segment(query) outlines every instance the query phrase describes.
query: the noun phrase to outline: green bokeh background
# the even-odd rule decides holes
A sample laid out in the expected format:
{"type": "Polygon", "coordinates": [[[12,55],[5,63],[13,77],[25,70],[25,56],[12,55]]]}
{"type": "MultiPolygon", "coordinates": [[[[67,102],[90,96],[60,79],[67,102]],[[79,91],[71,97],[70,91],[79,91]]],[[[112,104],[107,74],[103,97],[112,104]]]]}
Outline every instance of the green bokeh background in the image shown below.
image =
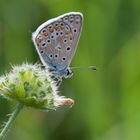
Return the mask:
{"type": "MultiPolygon", "coordinates": [[[[9,71],[11,64],[21,64],[26,61],[31,62],[39,62],[39,58],[36,52],[33,44],[31,40],[31,34],[42,23],[49,19],[71,11],[78,11],[83,13],[84,17],[84,24],[82,33],[76,54],[72,62],[71,66],[82,66],[95,65],[98,67],[98,71],[84,70],[77,70],[72,78],[64,80],[64,81],[60,89],[62,95],[73,98],[76,102],[73,108],[64,107],[60,108],[56,111],[48,112],[28,108],[23,110],[9,133],[8,132],[7,140],[140,140],[140,0],[0,0],[0,72],[2,75],[5,71],[9,71]]],[[[10,113],[14,108],[12,103],[0,98],[0,124],[7,119],[6,114],[10,113]]]]}

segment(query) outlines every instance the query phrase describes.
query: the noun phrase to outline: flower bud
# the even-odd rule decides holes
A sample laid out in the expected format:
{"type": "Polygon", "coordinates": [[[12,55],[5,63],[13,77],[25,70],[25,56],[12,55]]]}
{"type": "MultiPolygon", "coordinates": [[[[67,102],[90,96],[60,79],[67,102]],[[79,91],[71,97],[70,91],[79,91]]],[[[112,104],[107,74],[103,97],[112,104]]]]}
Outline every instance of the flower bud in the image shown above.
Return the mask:
{"type": "Polygon", "coordinates": [[[29,64],[23,64],[20,66],[14,66],[13,65],[12,70],[10,73],[3,75],[5,76],[0,77],[0,95],[8,99],[11,99],[16,101],[26,106],[42,109],[48,109],[48,110],[52,109],[56,109],[58,106],[63,105],[70,105],[70,106],[75,102],[71,99],[67,98],[58,95],[58,87],[56,86],[56,82],[52,79],[51,79],[47,70],[40,68],[42,67],[38,64],[33,64],[35,65],[29,64]]]}

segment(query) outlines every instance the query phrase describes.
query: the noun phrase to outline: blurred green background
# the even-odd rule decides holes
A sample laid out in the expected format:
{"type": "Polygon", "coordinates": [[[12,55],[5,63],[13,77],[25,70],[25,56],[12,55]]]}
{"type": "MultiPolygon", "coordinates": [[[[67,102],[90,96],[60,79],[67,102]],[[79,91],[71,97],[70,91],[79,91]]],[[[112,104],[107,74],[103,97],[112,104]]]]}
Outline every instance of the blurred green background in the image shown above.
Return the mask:
{"type": "MultiPolygon", "coordinates": [[[[64,81],[60,89],[61,94],[74,99],[76,103],[73,108],[63,107],[48,113],[44,111],[32,109],[25,109],[22,111],[7,137],[7,140],[78,140],[76,139],[85,140],[140,140],[140,0],[59,0],[0,0],[0,73],[2,74],[6,71],[10,71],[10,64],[21,64],[26,61],[33,63],[40,61],[31,39],[31,34],[42,23],[49,19],[71,11],[78,11],[83,13],[84,17],[84,24],[81,37],[76,54],[72,62],[71,66],[82,66],[95,65],[99,68],[97,71],[85,70],[77,70],[72,78],[64,80],[64,81]]],[[[7,119],[6,114],[12,112],[15,106],[0,97],[0,124],[7,119]]]]}

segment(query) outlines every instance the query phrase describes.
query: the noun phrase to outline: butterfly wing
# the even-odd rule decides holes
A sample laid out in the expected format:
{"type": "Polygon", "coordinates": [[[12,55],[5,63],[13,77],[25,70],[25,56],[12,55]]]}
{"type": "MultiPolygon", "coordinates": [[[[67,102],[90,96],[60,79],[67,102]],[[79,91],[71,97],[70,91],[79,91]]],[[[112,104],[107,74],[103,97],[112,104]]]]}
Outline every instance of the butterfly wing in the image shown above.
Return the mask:
{"type": "Polygon", "coordinates": [[[76,50],[78,41],[79,41],[80,35],[82,29],[83,17],[81,13],[77,12],[71,12],[50,20],[46,22],[39,26],[32,36],[32,39],[35,45],[37,51],[43,64],[47,66],[50,69],[54,69],[59,72],[65,69],[69,66],[74,55],[76,50]]]}

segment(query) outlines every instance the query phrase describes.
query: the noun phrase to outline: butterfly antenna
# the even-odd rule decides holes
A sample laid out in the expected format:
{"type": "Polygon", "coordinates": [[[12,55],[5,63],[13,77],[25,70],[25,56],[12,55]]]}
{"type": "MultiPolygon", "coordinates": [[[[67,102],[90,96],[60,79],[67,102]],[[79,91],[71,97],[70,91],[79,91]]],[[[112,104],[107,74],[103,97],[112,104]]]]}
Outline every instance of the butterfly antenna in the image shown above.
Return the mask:
{"type": "Polygon", "coordinates": [[[96,66],[86,66],[88,67],[84,66],[81,66],[77,67],[71,67],[72,70],[79,69],[84,69],[97,70],[96,66]]]}

